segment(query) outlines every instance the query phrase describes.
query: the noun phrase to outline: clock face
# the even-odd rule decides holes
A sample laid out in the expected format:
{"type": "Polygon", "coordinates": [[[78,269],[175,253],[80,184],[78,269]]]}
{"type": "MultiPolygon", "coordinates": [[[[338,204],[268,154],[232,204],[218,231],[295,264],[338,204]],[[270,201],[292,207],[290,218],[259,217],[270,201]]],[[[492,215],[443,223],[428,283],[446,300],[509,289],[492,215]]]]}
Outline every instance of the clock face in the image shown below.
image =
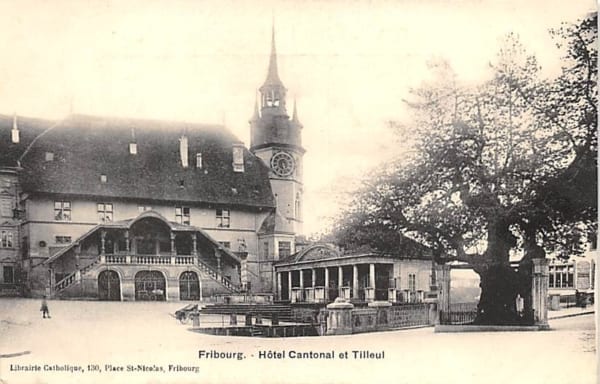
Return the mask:
{"type": "Polygon", "coordinates": [[[275,174],[281,177],[286,177],[291,175],[295,168],[295,161],[293,157],[289,153],[285,152],[277,152],[272,156],[271,161],[271,168],[275,174]]]}

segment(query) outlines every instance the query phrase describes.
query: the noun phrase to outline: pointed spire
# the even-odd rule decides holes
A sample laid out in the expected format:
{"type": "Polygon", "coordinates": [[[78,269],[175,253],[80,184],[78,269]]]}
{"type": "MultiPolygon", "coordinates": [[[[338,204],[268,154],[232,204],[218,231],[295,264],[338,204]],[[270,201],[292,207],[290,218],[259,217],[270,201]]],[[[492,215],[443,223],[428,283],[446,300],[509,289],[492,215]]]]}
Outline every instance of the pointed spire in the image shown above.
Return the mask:
{"type": "Polygon", "coordinates": [[[297,114],[297,102],[295,97],[294,99],[294,104],[293,108],[292,121],[296,123],[300,123],[299,122],[297,114]]]}
{"type": "Polygon", "coordinates": [[[270,59],[269,64],[267,77],[265,81],[264,85],[283,85],[278,75],[277,58],[275,39],[275,32],[274,21],[272,27],[272,42],[270,59]]]}
{"type": "Polygon", "coordinates": [[[258,98],[255,94],[255,101],[254,108],[254,112],[251,120],[254,121],[256,121],[260,119],[260,117],[258,105],[258,98]]]}

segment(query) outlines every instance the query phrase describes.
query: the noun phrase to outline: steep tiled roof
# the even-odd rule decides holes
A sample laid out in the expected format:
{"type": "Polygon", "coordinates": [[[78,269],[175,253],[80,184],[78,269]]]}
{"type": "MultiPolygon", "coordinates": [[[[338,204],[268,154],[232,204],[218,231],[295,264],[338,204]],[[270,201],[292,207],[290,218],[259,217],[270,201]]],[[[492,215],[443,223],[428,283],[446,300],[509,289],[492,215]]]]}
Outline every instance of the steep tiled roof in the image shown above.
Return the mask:
{"type": "MultiPolygon", "coordinates": [[[[22,159],[23,174],[22,181],[24,191],[35,192],[146,199],[263,207],[276,207],[268,178],[268,168],[256,157],[244,149],[244,172],[233,172],[232,145],[240,141],[222,126],[193,124],[189,123],[116,118],[107,118],[76,115],[67,118],[38,138],[22,159]],[[188,140],[189,167],[183,168],[180,157],[180,139],[184,133],[188,140]],[[129,144],[132,140],[132,131],[137,145],[137,154],[129,154],[129,144]],[[196,168],[196,153],[202,153],[202,169],[196,168]],[[46,152],[54,153],[53,161],[46,161],[46,152]],[[102,183],[99,175],[106,175],[107,181],[102,183]]],[[[29,127],[27,119],[19,119],[19,126],[23,132],[41,133],[41,129],[52,126],[54,121],[29,127]]],[[[0,118],[0,146],[10,145],[10,130],[12,123],[8,125],[0,118]]],[[[24,151],[25,142],[19,149],[11,149],[11,156],[2,161],[12,161],[24,151]]]]}

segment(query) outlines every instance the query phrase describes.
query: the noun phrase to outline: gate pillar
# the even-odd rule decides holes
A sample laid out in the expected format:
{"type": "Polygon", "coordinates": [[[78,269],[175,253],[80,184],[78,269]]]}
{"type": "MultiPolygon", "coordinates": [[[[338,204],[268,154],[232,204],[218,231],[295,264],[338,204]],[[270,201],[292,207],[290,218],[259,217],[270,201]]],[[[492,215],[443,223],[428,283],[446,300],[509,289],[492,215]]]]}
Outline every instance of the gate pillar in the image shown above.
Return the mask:
{"type": "Polygon", "coordinates": [[[537,325],[541,329],[549,329],[547,313],[548,279],[549,272],[548,260],[544,258],[538,258],[536,259],[532,259],[533,264],[532,265],[533,270],[532,273],[532,304],[534,316],[534,325],[537,325]]]}

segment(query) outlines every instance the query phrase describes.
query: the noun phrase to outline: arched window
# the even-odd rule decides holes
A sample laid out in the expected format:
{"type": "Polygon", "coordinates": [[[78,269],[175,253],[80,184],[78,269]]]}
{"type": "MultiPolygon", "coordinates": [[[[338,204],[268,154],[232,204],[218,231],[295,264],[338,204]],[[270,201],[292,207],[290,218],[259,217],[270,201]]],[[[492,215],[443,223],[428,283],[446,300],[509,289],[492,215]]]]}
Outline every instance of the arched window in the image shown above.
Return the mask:
{"type": "Polygon", "coordinates": [[[295,215],[296,219],[301,219],[302,214],[301,209],[301,198],[300,193],[298,193],[296,194],[295,207],[295,215]]]}

